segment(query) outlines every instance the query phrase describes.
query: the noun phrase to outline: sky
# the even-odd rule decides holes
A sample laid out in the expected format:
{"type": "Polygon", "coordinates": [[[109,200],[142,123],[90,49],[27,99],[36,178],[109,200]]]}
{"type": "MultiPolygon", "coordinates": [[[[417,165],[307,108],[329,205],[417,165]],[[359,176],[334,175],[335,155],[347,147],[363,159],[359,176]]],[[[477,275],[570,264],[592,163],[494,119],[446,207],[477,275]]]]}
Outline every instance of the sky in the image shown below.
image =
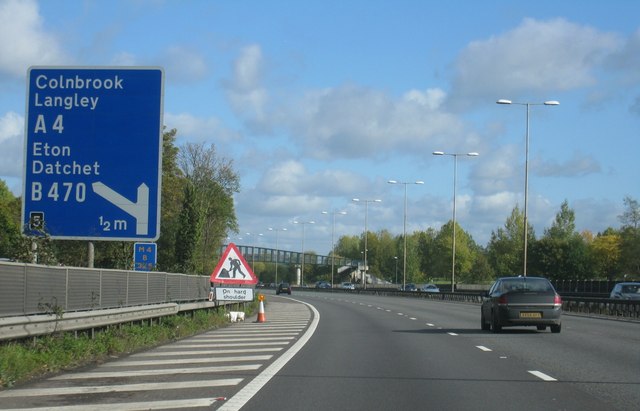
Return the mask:
{"type": "Polygon", "coordinates": [[[454,186],[457,223],[484,247],[515,208],[524,206],[528,102],[529,106],[528,218],[539,238],[550,227],[564,200],[575,213],[577,230],[598,233],[609,227],[620,228],[625,196],[640,200],[640,17],[640,2],[635,0],[525,1],[332,0],[312,1],[188,1],[158,0],[70,1],[0,0],[0,176],[16,196],[22,193],[27,70],[31,66],[162,66],[165,74],[163,123],[178,132],[176,144],[213,144],[220,158],[232,160],[242,186],[234,198],[240,232],[229,237],[235,244],[263,246],[280,249],[314,251],[327,255],[333,238],[386,229],[394,236],[406,233],[440,228],[453,217],[454,186]],[[523,104],[498,105],[500,98],[523,104]],[[553,107],[540,104],[552,99],[561,103],[553,107]],[[433,156],[434,150],[461,156],[433,156]],[[389,179],[408,184],[388,184],[389,179]]]}

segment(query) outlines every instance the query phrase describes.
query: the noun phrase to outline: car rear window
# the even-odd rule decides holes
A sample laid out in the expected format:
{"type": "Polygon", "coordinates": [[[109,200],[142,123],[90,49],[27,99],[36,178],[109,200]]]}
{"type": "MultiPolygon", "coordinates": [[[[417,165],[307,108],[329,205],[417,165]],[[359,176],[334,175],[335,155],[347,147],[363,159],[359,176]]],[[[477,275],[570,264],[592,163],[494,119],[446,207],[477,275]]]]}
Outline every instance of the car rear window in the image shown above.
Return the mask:
{"type": "Polygon", "coordinates": [[[503,280],[501,287],[503,292],[524,292],[528,291],[535,292],[555,292],[551,284],[548,280],[539,278],[535,279],[522,277],[524,278],[507,279],[503,280]]]}
{"type": "Polygon", "coordinates": [[[623,285],[622,288],[622,293],[632,294],[633,293],[640,293],[640,285],[630,284],[626,285],[623,285]]]}

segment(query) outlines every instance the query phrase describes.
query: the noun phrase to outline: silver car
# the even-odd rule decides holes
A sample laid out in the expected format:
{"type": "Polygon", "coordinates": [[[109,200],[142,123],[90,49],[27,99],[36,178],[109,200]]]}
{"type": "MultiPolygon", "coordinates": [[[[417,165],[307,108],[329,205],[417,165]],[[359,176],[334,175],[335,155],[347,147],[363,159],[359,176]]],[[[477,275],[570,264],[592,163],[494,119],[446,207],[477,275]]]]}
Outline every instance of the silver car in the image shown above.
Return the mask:
{"type": "Polygon", "coordinates": [[[503,327],[514,326],[536,326],[538,330],[543,331],[548,325],[553,333],[559,333],[561,329],[562,301],[560,296],[548,280],[540,277],[505,277],[497,279],[483,299],[481,310],[481,330],[491,330],[499,333],[503,327]]]}
{"type": "Polygon", "coordinates": [[[635,300],[640,300],[640,282],[623,282],[615,285],[611,292],[610,297],[612,299],[635,300]]]}

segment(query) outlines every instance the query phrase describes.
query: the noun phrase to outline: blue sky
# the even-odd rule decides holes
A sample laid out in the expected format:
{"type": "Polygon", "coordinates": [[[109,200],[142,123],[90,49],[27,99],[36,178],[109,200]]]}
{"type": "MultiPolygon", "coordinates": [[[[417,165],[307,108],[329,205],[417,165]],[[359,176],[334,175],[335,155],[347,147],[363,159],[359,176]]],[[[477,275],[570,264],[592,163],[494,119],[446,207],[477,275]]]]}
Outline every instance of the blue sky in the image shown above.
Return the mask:
{"type": "Polygon", "coordinates": [[[32,1],[0,0],[0,176],[18,196],[22,191],[26,73],[29,66],[162,66],[165,71],[164,125],[178,130],[177,144],[213,142],[220,156],[232,159],[241,179],[241,192],[235,196],[240,233],[231,239],[237,243],[275,247],[275,234],[267,228],[288,228],[279,234],[280,248],[301,249],[302,229],[292,221],[316,221],[305,229],[305,249],[326,253],[331,244],[332,219],[321,211],[347,211],[336,217],[335,236],[362,234],[366,208],[351,201],[355,198],[383,200],[368,206],[368,230],[388,229],[393,235],[403,232],[404,187],[386,181],[425,181],[424,185],[407,185],[407,231],[438,229],[452,217],[453,158],[432,156],[436,150],[452,153],[479,152],[479,157],[458,157],[456,220],[480,245],[486,245],[492,232],[502,226],[515,205],[524,206],[524,182],[526,107],[497,105],[498,98],[534,103],[557,99],[561,105],[530,107],[529,217],[538,237],[549,227],[564,200],[575,210],[577,229],[596,233],[610,226],[618,228],[625,195],[640,200],[640,135],[640,2],[630,0],[600,1],[305,1],[32,1]]]}

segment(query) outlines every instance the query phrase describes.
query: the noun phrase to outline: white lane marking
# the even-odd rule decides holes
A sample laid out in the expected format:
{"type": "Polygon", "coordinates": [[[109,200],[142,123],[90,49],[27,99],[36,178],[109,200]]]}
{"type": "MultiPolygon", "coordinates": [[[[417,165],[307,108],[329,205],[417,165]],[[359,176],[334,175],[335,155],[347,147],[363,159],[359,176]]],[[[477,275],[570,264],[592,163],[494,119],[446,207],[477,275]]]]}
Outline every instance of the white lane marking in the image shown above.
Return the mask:
{"type": "Polygon", "coordinates": [[[446,333],[452,336],[456,336],[459,334],[452,332],[448,332],[446,333]]]}
{"type": "Polygon", "coordinates": [[[248,348],[207,350],[189,351],[190,352],[182,351],[173,351],[151,352],[132,355],[128,358],[149,357],[155,357],[180,356],[186,357],[191,356],[216,355],[219,354],[231,354],[248,353],[248,354],[260,352],[275,352],[280,351],[285,347],[261,348],[257,348],[248,348]]]}
{"type": "Polygon", "coordinates": [[[426,323],[426,325],[430,327],[434,327],[435,325],[431,323],[426,323]]]}
{"type": "Polygon", "coordinates": [[[539,371],[531,370],[528,371],[528,372],[533,375],[545,381],[556,381],[558,380],[550,376],[539,371]]]}
{"type": "Polygon", "coordinates": [[[397,313],[397,315],[401,316],[405,315],[402,313],[397,313]]]}
{"type": "Polygon", "coordinates": [[[240,378],[232,378],[234,379],[212,380],[197,380],[177,382],[144,383],[134,384],[126,384],[110,386],[87,386],[81,387],[77,386],[71,387],[24,389],[9,390],[0,392],[0,397],[4,398],[15,397],[62,395],[93,394],[115,392],[131,392],[155,390],[180,389],[191,388],[202,388],[226,386],[238,385],[244,379],[240,378]]]}
{"type": "Polygon", "coordinates": [[[289,350],[279,357],[235,395],[226,402],[223,406],[218,409],[221,411],[234,411],[239,410],[265,385],[277,374],[279,370],[283,368],[304,346],[315,332],[319,322],[320,316],[319,312],[312,305],[302,301],[294,300],[307,306],[314,314],[313,319],[309,327],[306,331],[294,344],[289,350]]]}
{"type": "Polygon", "coordinates": [[[216,401],[223,400],[216,398],[199,398],[194,399],[157,401],[133,402],[130,403],[77,405],[69,406],[71,405],[48,407],[11,409],[7,409],[2,411],[85,411],[90,408],[93,411],[112,411],[116,409],[120,411],[150,410],[174,409],[200,407],[211,407],[216,401]]]}
{"type": "Polygon", "coordinates": [[[248,365],[222,366],[204,367],[198,367],[174,369],[175,368],[165,369],[129,371],[107,372],[94,372],[67,374],[51,378],[51,380],[71,380],[78,379],[101,378],[133,377],[138,376],[152,376],[166,374],[170,375],[175,374],[204,373],[232,372],[239,371],[258,370],[263,364],[250,364],[248,365]]]}
{"type": "Polygon", "coordinates": [[[408,318],[411,320],[417,320],[417,318],[413,317],[408,318]]]}
{"type": "Polygon", "coordinates": [[[489,352],[493,351],[491,349],[484,346],[475,346],[479,349],[485,352],[489,352]]]}
{"type": "Polygon", "coordinates": [[[117,367],[140,366],[166,365],[185,364],[202,364],[226,362],[255,361],[269,361],[273,356],[271,355],[255,355],[251,356],[232,356],[196,358],[182,358],[162,360],[155,359],[153,360],[143,360],[121,361],[111,363],[107,363],[100,366],[100,368],[105,367],[117,367]]]}
{"type": "Polygon", "coordinates": [[[387,312],[391,312],[391,310],[389,309],[384,310],[387,312]]]}

